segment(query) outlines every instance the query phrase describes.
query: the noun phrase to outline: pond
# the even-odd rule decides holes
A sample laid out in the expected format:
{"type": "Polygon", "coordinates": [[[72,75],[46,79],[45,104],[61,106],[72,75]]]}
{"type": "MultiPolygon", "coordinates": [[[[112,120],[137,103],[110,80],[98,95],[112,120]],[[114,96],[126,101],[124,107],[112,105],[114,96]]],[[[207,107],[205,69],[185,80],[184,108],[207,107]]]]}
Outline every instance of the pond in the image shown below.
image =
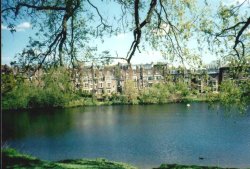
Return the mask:
{"type": "Polygon", "coordinates": [[[3,112],[3,144],[15,148],[19,151],[33,155],[41,159],[55,161],[53,160],[88,158],[92,159],[99,158],[105,158],[109,160],[129,163],[140,168],[148,168],[157,167],[163,163],[193,164],[198,165],[208,165],[226,167],[250,167],[250,109],[244,115],[237,112],[223,112],[218,108],[210,109],[208,103],[191,103],[190,107],[180,103],[175,104],[155,105],[130,105],[87,107],[65,109],[59,110],[44,110],[29,112],[3,112]]]}

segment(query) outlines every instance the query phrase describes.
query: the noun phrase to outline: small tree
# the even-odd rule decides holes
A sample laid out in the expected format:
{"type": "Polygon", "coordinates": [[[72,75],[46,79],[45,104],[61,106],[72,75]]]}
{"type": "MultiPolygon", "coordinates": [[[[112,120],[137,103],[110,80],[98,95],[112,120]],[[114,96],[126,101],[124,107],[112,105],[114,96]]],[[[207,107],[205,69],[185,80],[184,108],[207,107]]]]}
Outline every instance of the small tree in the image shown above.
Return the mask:
{"type": "Polygon", "coordinates": [[[243,84],[237,84],[236,81],[230,80],[226,81],[225,81],[220,85],[220,89],[219,100],[227,109],[230,109],[236,107],[241,111],[239,112],[244,112],[244,110],[246,110],[248,103],[249,105],[250,99],[250,95],[249,97],[250,90],[249,90],[250,88],[245,86],[249,86],[250,82],[249,79],[246,83],[249,85],[243,84]]]}
{"type": "Polygon", "coordinates": [[[128,102],[132,104],[137,104],[138,102],[138,98],[137,100],[138,96],[138,91],[134,84],[134,82],[135,81],[129,80],[125,82],[124,89],[124,95],[126,95],[128,99],[128,102]]]}

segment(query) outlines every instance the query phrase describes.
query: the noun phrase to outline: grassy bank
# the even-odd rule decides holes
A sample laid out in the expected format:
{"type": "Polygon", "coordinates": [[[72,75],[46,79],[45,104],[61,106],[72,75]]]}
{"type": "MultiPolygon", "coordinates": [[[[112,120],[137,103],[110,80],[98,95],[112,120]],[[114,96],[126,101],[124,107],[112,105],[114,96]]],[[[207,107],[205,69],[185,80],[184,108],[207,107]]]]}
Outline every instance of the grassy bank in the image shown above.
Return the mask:
{"type": "MultiPolygon", "coordinates": [[[[34,105],[35,104],[30,105],[31,101],[35,102],[34,98],[27,98],[26,104],[20,105],[22,103],[18,102],[19,99],[14,100],[13,97],[11,99],[5,98],[3,98],[3,102],[2,109],[5,110],[22,110],[48,108],[67,108],[76,107],[91,106],[112,105],[138,105],[159,104],[178,103],[185,102],[183,103],[192,102],[207,102],[210,100],[204,95],[191,95],[183,97],[174,96],[167,98],[163,100],[150,99],[146,99],[146,100],[139,97],[135,100],[132,102],[125,96],[123,95],[119,95],[121,96],[112,96],[104,100],[97,100],[96,98],[84,97],[73,97],[64,101],[60,104],[56,104],[52,103],[44,104],[45,101],[39,101],[34,105]],[[6,104],[4,103],[9,102],[6,104]]],[[[45,100],[47,99],[42,99],[45,100]]]]}
{"type": "Polygon", "coordinates": [[[104,90],[100,93],[89,92],[82,90],[74,88],[70,82],[70,77],[66,76],[56,76],[54,77],[52,73],[51,76],[45,76],[43,80],[39,83],[32,82],[28,81],[23,81],[19,80],[14,84],[9,89],[2,92],[2,109],[7,110],[13,110],[49,108],[55,108],[76,107],[81,106],[112,105],[135,104],[161,104],[177,102],[181,102],[204,101],[206,100],[205,94],[201,94],[194,90],[189,89],[186,83],[181,82],[171,83],[173,82],[155,84],[151,87],[143,88],[145,89],[140,90],[134,87],[134,81],[129,81],[125,83],[122,91],[118,92],[108,93],[104,90]]]}
{"type": "Polygon", "coordinates": [[[66,160],[55,162],[44,161],[34,157],[28,155],[22,154],[13,149],[4,149],[2,152],[2,168],[11,169],[23,168],[30,169],[36,168],[37,169],[47,168],[66,169],[136,169],[136,167],[123,163],[117,162],[113,162],[103,159],[90,160],[86,159],[70,160],[66,160]]]}
{"type": "Polygon", "coordinates": [[[94,100],[90,98],[81,99],[75,100],[73,100],[65,104],[63,107],[68,107],[87,106],[91,106],[110,105],[129,105],[135,104],[133,105],[140,104],[138,105],[153,104],[165,104],[169,103],[192,102],[204,102],[209,101],[207,97],[206,96],[202,96],[192,95],[193,96],[189,96],[180,98],[175,98],[175,97],[164,100],[164,102],[156,101],[144,101],[139,99],[138,98],[136,102],[132,103],[128,101],[125,101],[121,99],[113,100],[111,97],[110,100],[94,100]]]}
{"type": "MultiPolygon", "coordinates": [[[[14,149],[8,148],[2,150],[2,168],[11,169],[18,169],[22,168],[29,169],[35,169],[33,168],[40,169],[44,168],[65,169],[136,169],[138,168],[125,163],[108,161],[109,160],[104,159],[100,159],[92,160],[86,159],[66,160],[54,162],[40,160],[40,159],[33,157],[29,155],[22,154],[18,152],[14,149]]],[[[158,167],[153,169],[222,169],[224,168],[209,166],[181,165],[175,164],[163,164],[158,167]]],[[[234,168],[229,168],[232,169],[234,168]]]]}
{"type": "MultiPolygon", "coordinates": [[[[169,164],[162,164],[160,167],[156,168],[153,169],[223,169],[223,168],[212,166],[203,166],[189,165],[185,165],[169,164]]],[[[235,168],[226,168],[229,169],[237,169],[235,168]]]]}

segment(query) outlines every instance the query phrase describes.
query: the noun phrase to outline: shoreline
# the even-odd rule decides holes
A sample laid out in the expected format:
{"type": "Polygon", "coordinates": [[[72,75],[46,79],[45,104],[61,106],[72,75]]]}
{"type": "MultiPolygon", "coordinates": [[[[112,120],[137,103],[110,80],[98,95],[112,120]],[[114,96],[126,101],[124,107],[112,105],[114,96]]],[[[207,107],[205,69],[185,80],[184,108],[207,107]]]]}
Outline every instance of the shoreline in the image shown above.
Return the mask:
{"type": "MultiPolygon", "coordinates": [[[[187,97],[179,99],[170,99],[165,102],[161,103],[160,102],[152,103],[153,102],[149,103],[150,102],[143,103],[139,101],[135,104],[131,103],[118,102],[106,101],[98,101],[96,100],[89,102],[89,100],[80,99],[76,100],[73,100],[69,103],[63,106],[57,107],[38,107],[28,108],[10,109],[4,109],[2,106],[2,111],[8,112],[13,111],[17,112],[21,111],[40,110],[46,110],[63,109],[80,107],[99,106],[104,106],[123,105],[161,105],[175,103],[183,103],[202,102],[206,102],[208,103],[212,101],[203,96],[201,97],[187,97]]],[[[215,101],[214,99],[213,101],[215,101]]]]}
{"type": "MultiPolygon", "coordinates": [[[[49,168],[68,169],[77,168],[88,169],[86,168],[101,169],[107,168],[114,169],[140,169],[127,163],[111,161],[102,158],[92,159],[69,159],[57,161],[54,162],[50,161],[41,160],[35,157],[25,154],[20,153],[16,150],[12,148],[1,148],[2,158],[2,162],[1,167],[6,168],[49,168]]],[[[202,166],[194,165],[172,164],[162,164],[158,167],[154,167],[153,169],[188,169],[186,168],[193,169],[238,169],[233,167],[231,168],[224,168],[216,166],[202,166]]]]}

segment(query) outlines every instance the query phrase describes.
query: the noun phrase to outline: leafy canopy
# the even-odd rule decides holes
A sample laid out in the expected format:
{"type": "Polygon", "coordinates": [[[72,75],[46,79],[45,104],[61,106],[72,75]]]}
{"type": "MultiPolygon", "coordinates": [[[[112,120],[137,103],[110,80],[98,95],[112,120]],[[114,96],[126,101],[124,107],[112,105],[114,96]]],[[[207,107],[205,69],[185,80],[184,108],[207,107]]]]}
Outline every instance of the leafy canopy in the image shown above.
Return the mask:
{"type": "Polygon", "coordinates": [[[25,65],[39,65],[39,69],[42,65],[51,66],[60,66],[67,65],[76,66],[81,62],[85,63],[97,58],[100,59],[123,59],[130,63],[131,59],[136,53],[142,50],[146,50],[150,47],[161,52],[163,56],[171,61],[178,60],[182,62],[195,63],[201,59],[199,54],[204,48],[208,48],[216,54],[228,58],[238,60],[240,64],[245,63],[245,59],[249,54],[249,29],[250,19],[248,9],[250,4],[249,0],[245,0],[240,3],[235,3],[231,5],[223,4],[224,2],[187,0],[133,0],[108,0],[102,1],[80,0],[7,0],[2,2],[2,23],[7,24],[11,32],[15,32],[16,22],[29,18],[37,32],[36,36],[32,38],[27,46],[19,56],[18,64],[25,65]],[[118,56],[113,56],[108,52],[104,52],[98,56],[93,54],[97,49],[90,45],[92,39],[99,38],[103,40],[105,36],[114,36],[123,32],[130,32],[134,38],[128,52],[124,57],[118,56]],[[113,5],[116,9],[108,9],[113,5]],[[208,41],[208,45],[203,43],[208,41]],[[195,44],[196,48],[191,46],[195,44]]]}

